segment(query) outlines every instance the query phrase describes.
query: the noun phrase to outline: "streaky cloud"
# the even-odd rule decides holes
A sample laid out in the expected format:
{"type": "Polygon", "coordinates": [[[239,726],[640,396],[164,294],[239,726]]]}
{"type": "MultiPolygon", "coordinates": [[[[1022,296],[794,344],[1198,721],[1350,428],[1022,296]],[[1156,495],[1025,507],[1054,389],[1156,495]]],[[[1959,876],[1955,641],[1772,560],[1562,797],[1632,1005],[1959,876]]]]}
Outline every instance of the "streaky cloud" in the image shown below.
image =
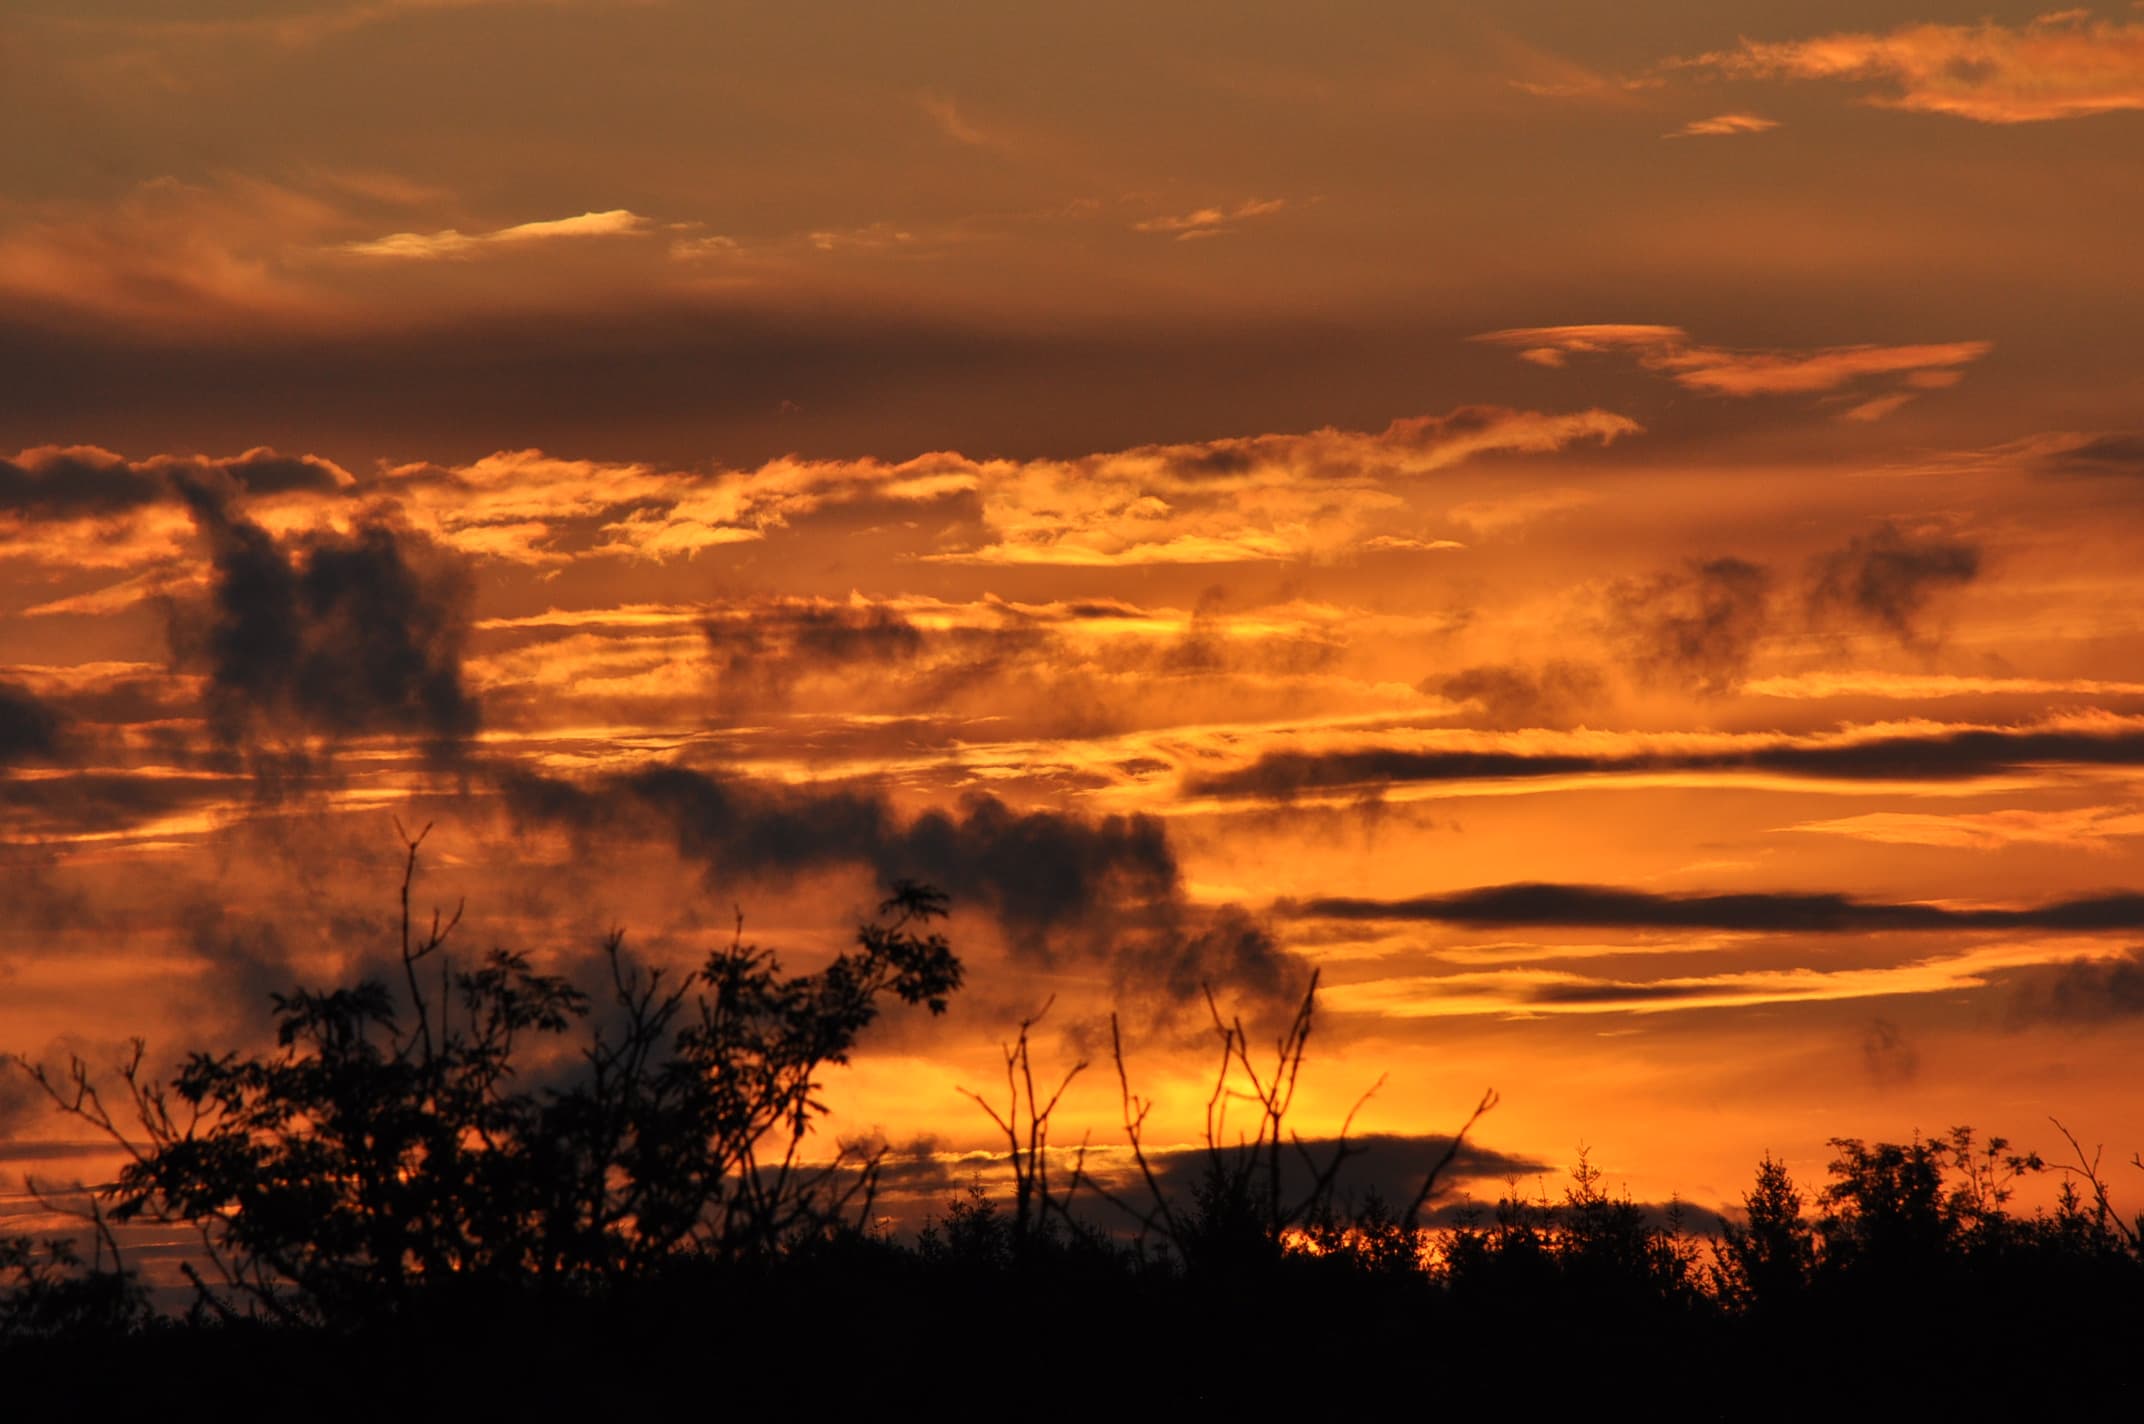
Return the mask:
{"type": "Polygon", "coordinates": [[[2135,719],[2110,717],[2082,722],[2054,722],[2016,726],[1941,726],[1925,732],[1801,737],[1744,735],[1717,745],[1653,746],[1640,737],[1630,751],[1594,750],[1595,741],[1487,743],[1443,747],[1365,746],[1267,752],[1242,767],[1184,777],[1187,794],[1283,801],[1310,794],[1372,791],[1388,786],[1534,778],[1682,773],[1766,773],[1788,777],[1856,781],[1957,781],[2059,765],[2126,767],[2144,765],[2144,726],[2135,719]]]}
{"type": "Polygon", "coordinates": [[[1933,903],[1870,901],[1835,893],[1742,892],[1738,893],[1665,894],[1607,886],[1525,882],[1396,900],[1332,897],[1280,903],[1274,908],[1283,915],[1366,921],[1415,921],[1488,926],[1564,926],[1707,930],[1835,935],[1956,930],[2034,930],[2093,932],[2144,929],[2144,893],[2123,891],[2020,908],[1960,907],[1933,903]]]}

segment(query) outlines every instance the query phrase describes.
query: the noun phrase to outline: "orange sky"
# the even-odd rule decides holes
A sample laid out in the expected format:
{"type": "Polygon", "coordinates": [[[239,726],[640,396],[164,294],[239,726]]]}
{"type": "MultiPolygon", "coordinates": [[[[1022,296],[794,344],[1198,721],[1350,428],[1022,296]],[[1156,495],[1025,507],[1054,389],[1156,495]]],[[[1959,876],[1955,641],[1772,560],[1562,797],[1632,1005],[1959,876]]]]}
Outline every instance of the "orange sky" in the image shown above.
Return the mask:
{"type": "MultiPolygon", "coordinates": [[[[1118,1008],[1165,1135],[1189,1136],[1206,1099],[1199,985],[1268,1017],[1319,967],[1325,988],[1303,1128],[1327,1131],[1380,1073],[1369,1130],[1446,1131],[1494,1084],[1480,1140],[1514,1160],[1566,1164],[1580,1145],[1638,1197],[1730,1203],[1767,1149],[1815,1179],[1833,1134],[1897,1137],[1966,1122],[2048,1148],[2050,1115],[2125,1153],[2144,1139],[2133,1065],[2144,1014],[2144,613],[2139,612],[2144,20],[2134,8],[1500,4],[693,5],[659,0],[25,0],[0,26],[0,533],[0,1047],[107,1057],[133,1032],[166,1054],[258,1034],[268,991],[380,963],[400,853],[391,820],[436,821],[419,897],[469,900],[469,947],[511,942],[571,969],[617,924],[653,959],[692,957],[733,923],[811,963],[904,874],[942,882],[971,979],[946,1021],[892,1020],[838,1086],[838,1131],[979,1148],[988,1123],[956,1092],[996,1073],[998,1039],[1055,994],[1040,1047],[1052,1063],[1099,1051],[1118,1008]]],[[[46,1117],[0,1094],[4,1181],[67,1170],[46,1117]]],[[[1115,1140],[1115,1083],[1099,1064],[1064,1108],[1070,1131],[1115,1140]]]]}

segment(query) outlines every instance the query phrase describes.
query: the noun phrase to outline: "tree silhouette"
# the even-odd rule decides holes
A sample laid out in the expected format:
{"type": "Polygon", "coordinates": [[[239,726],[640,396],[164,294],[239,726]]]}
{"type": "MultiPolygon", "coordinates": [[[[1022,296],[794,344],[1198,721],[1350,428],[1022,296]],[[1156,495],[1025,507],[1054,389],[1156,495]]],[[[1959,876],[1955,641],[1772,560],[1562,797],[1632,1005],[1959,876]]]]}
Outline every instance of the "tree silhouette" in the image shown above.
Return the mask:
{"type": "Polygon", "coordinates": [[[1734,1308],[1775,1314],[1797,1308],[1806,1296],[1816,1258],[1815,1228],[1803,1216],[1803,1197],[1784,1166],[1768,1154],[1761,1161],[1752,1190],[1744,1197],[1745,1222],[1725,1222],[1715,1268],[1715,1284],[1723,1300],[1734,1308]]]}
{"type": "Polygon", "coordinates": [[[604,945],[611,1001],[597,1017],[586,994],[517,953],[495,949],[471,969],[455,969],[444,952],[460,913],[415,933],[408,903],[423,834],[409,838],[402,887],[402,1002],[381,982],[274,996],[276,1051],[263,1055],[192,1053],[168,1085],[146,1076],[140,1041],[120,1073],[134,1125],[122,1125],[79,1058],[61,1074],[24,1064],[60,1106],[120,1143],[130,1158],[107,1193],[111,1220],[180,1223],[196,1230],[209,1271],[187,1264],[201,1308],[229,1317],[246,1310],[288,1322],[353,1323],[395,1316],[421,1297],[599,1286],[648,1271],[681,1253],[734,1260],[868,1213],[883,1149],[812,1163],[804,1156],[824,1067],[841,1064],[889,995],[940,1014],[963,973],[943,936],[927,928],[948,909],[942,894],[910,883],[898,886],[850,950],[814,974],[785,975],[775,954],[736,938],[687,975],[632,965],[617,933],[604,945]],[[428,991],[419,968],[437,957],[440,990],[428,991]]]}

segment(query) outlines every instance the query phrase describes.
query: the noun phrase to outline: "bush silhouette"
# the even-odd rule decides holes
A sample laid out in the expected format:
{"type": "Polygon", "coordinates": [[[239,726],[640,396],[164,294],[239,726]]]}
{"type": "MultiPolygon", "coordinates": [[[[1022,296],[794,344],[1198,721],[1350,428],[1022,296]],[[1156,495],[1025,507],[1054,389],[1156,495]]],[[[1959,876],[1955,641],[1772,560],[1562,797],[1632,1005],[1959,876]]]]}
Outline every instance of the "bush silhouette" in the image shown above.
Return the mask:
{"type": "Polygon", "coordinates": [[[276,1051],[263,1055],[193,1053],[168,1085],[145,1078],[140,1043],[121,1072],[135,1124],[118,1122],[79,1059],[62,1077],[31,1070],[62,1107],[113,1137],[131,1156],[108,1195],[110,1220],[181,1223],[196,1230],[211,1272],[187,1265],[201,1308],[226,1317],[245,1309],[291,1323],[355,1324],[395,1316],[423,1297],[599,1286],[650,1271],[680,1253],[730,1259],[765,1252],[869,1210],[878,1158],[842,1150],[831,1163],[807,1164],[802,1151],[821,1104],[818,1072],[843,1061],[888,996],[941,1013],[962,977],[960,962],[929,924],[947,913],[942,895],[911,883],[899,886],[851,950],[814,974],[785,975],[775,954],[737,938],[686,976],[633,966],[617,933],[604,946],[611,1000],[598,1018],[585,994],[516,953],[494,950],[472,969],[454,969],[444,951],[460,915],[415,934],[408,905],[422,835],[409,840],[402,890],[401,996],[379,982],[275,996],[276,1051]],[[440,992],[428,992],[421,968],[437,956],[440,992]]]}

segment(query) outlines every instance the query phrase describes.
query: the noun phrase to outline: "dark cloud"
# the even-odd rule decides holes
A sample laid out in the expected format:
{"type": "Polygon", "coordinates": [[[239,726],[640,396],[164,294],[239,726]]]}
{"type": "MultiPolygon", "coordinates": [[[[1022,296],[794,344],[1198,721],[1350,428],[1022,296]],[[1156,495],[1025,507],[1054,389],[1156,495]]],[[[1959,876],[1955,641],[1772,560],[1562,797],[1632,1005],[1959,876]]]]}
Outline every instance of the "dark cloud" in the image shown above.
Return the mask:
{"type": "Polygon", "coordinates": [[[787,705],[807,679],[826,679],[846,687],[849,677],[870,676],[875,704],[928,712],[942,711],[946,703],[980,684],[1021,671],[1044,676],[1055,670],[1049,654],[1059,647],[1044,619],[1000,605],[994,624],[926,627],[885,604],[853,602],[845,604],[783,598],[736,606],[703,624],[718,679],[718,700],[728,709],[787,705]]]}
{"type": "Polygon", "coordinates": [[[1591,885],[1517,883],[1400,900],[1331,897],[1279,904],[1275,909],[1290,914],[1353,920],[1423,921],[1462,924],[1680,929],[1837,934],[1954,930],[2031,929],[2085,932],[2144,928],[2144,893],[2117,892],[2017,909],[1959,909],[1924,903],[1867,901],[1833,893],[1760,892],[1675,895],[1591,885]]]}
{"type": "Polygon", "coordinates": [[[1600,707],[1606,688],[1601,672],[1591,664],[1555,659],[1532,669],[1518,664],[1478,665],[1450,675],[1434,675],[1417,684],[1419,690],[1458,701],[1473,701],[1481,706],[1485,725],[1508,728],[1568,725],[1600,707]]]}
{"type": "Polygon", "coordinates": [[[224,1028],[250,1031],[268,1010],[272,994],[291,992],[304,978],[282,929],[272,921],[243,916],[219,901],[201,900],[180,907],[175,918],[187,945],[201,964],[184,989],[194,1019],[226,1020],[224,1028]]]}
{"type": "Polygon", "coordinates": [[[1182,638],[1164,655],[1164,667],[1177,672],[1208,672],[1222,669],[1226,660],[1225,631],[1219,618],[1228,598],[1225,589],[1215,584],[1203,590],[1195,604],[1191,621],[1182,638]]]}
{"type": "Polygon", "coordinates": [[[1409,783],[1463,782],[1490,779],[1676,772],[1755,772],[1845,780],[1961,780],[2053,764],[2144,766],[2144,731],[2024,727],[1969,729],[1926,736],[1895,736],[1856,741],[1777,741],[1730,749],[1607,754],[1372,748],[1318,752],[1273,752],[1233,771],[1185,777],[1185,791],[1196,794],[1285,800],[1298,795],[1409,783]]]}
{"type": "Polygon", "coordinates": [[[147,776],[119,770],[83,770],[34,779],[0,778],[0,809],[11,837],[60,837],[125,831],[146,821],[194,810],[246,794],[243,781],[219,775],[147,776]]]}
{"type": "Polygon", "coordinates": [[[2144,475],[2144,431],[2098,433],[2060,449],[2047,457],[2048,466],[2056,472],[2072,474],[2129,476],[2144,475]]]}
{"type": "Polygon", "coordinates": [[[811,673],[914,662],[925,651],[925,632],[897,612],[882,605],[825,604],[802,599],[779,599],[741,607],[703,621],[702,628],[718,678],[718,696],[729,707],[786,701],[798,680],[811,673]]]}
{"type": "Polygon", "coordinates": [[[1718,992],[1716,988],[1704,985],[1635,983],[1604,980],[1560,983],[1539,986],[1525,994],[1530,1002],[1553,1005],[1602,1005],[1664,1003],[1691,999],[1718,992]]]}
{"type": "Polygon", "coordinates": [[[2114,959],[2087,959],[2017,971],[2009,976],[2011,986],[2010,1013],[2019,1022],[2091,1023],[2133,1018],[2144,1014],[2144,948],[2134,948],[2114,959]]]}
{"type": "Polygon", "coordinates": [[[226,497],[300,492],[331,493],[349,485],[349,477],[331,463],[311,456],[286,456],[264,446],[227,458],[161,456],[136,462],[95,447],[46,447],[24,452],[13,460],[0,459],[0,513],[35,518],[107,517],[183,497],[187,488],[217,491],[226,497]]]}
{"type": "Polygon", "coordinates": [[[1041,959],[1069,953],[1110,960],[1120,983],[1158,990],[1180,1000],[1196,994],[1201,982],[1254,996],[1283,997],[1300,986],[1300,963],[1237,906],[1210,911],[1189,904],[1163,822],[1145,815],[1086,818],[1054,811],[1020,811],[989,795],[970,796],[957,811],[935,809],[905,821],[882,795],[863,789],[798,787],[672,766],[659,766],[579,784],[512,770],[500,782],[510,812],[522,825],[558,825],[584,837],[619,835],[668,837],[683,858],[703,865],[710,883],[738,878],[785,880],[802,873],[844,866],[867,867],[885,886],[906,878],[925,882],[992,913],[1014,951],[1041,959]]]}
{"type": "Polygon", "coordinates": [[[1864,1067],[1871,1081],[1881,1087],[1892,1087],[1912,1081],[1919,1073],[1919,1054],[1898,1025],[1888,1020],[1879,1018],[1871,1021],[1862,1036],[1861,1049],[1864,1067]]]}
{"type": "Polygon", "coordinates": [[[1735,558],[1689,561],[1683,568],[1616,584],[1609,592],[1611,629],[1630,666],[1647,681],[1684,687],[1705,696],[1731,693],[1746,676],[1756,645],[1768,631],[1771,576],[1763,567],[1735,558]]]}
{"type": "MultiPolygon", "coordinates": [[[[1452,1145],[1446,1135],[1365,1134],[1347,1139],[1348,1157],[1335,1182],[1341,1199],[1360,1205],[1373,1192],[1394,1210],[1404,1210],[1420,1189],[1427,1173],[1452,1145]]],[[[1551,1169],[1545,1162],[1484,1147],[1464,1141],[1440,1178],[1440,1197],[1470,1182],[1501,1181],[1537,1176],[1551,1169]]],[[[1210,1156],[1202,1147],[1149,1153],[1158,1183],[1175,1201],[1188,1202],[1209,1171],[1210,1156]]],[[[1282,1195],[1292,1200],[1307,1192],[1312,1180],[1302,1153],[1291,1150],[1282,1159],[1282,1195]]],[[[1311,1159],[1321,1164],[1329,1161],[1339,1142],[1327,1137],[1302,1142],[1311,1159]]],[[[1225,1165],[1240,1160],[1241,1148],[1227,1147],[1219,1153],[1225,1165]]]]}
{"type": "Polygon", "coordinates": [[[54,1110],[46,1096],[15,1063],[0,1059],[0,1144],[17,1136],[23,1128],[54,1110]]]}
{"type": "Polygon", "coordinates": [[[25,762],[51,760],[59,753],[62,721],[58,713],[32,692],[16,684],[0,681],[0,768],[25,762]]]}
{"type": "Polygon", "coordinates": [[[1426,359],[1455,381],[1479,364],[1473,351],[1423,341],[1419,320],[1349,322],[1248,312],[1188,324],[1179,313],[1109,314],[1022,332],[997,315],[965,320],[942,304],[828,308],[825,303],[671,299],[602,311],[441,315],[413,330],[290,334],[262,343],[200,331],[152,343],[71,323],[65,327],[0,318],[0,438],[21,446],[73,428],[141,449],[210,447],[238,428],[271,442],[328,451],[351,470],[418,451],[452,464],[515,448],[586,449],[598,440],[612,457],[686,468],[708,457],[709,430],[720,429],[724,462],[742,468],[790,454],[833,459],[864,450],[970,449],[1008,456],[1075,456],[1240,429],[1244,410],[1260,411],[1268,429],[1367,428],[1420,399],[1426,359]]]}
{"type": "Polygon", "coordinates": [[[210,726],[224,745],[251,744],[257,737],[296,734],[330,739],[385,733],[417,734],[436,759],[456,758],[478,724],[478,706],[462,680],[461,655],[468,631],[469,586],[460,561],[419,534],[376,521],[361,523],[347,535],[327,533],[298,537],[286,545],[235,510],[220,492],[191,484],[183,489],[212,559],[211,589],[206,604],[175,606],[170,621],[171,646],[178,666],[205,671],[210,726]]]}
{"type": "Polygon", "coordinates": [[[1921,618],[1939,593],[1971,583],[1981,572],[1981,552],[1977,545],[1934,537],[1909,536],[1888,522],[1875,531],[1852,539],[1845,547],[1818,555],[1810,564],[1806,600],[1813,622],[1867,626],[1887,632],[1908,646],[1923,642],[1921,618]]]}
{"type": "Polygon", "coordinates": [[[1179,915],[1168,933],[1153,937],[1143,953],[1119,956],[1115,965],[1119,993],[1158,990],[1171,1002],[1187,1002],[1199,996],[1203,986],[1228,986],[1264,1001],[1278,1001],[1302,990],[1304,969],[1300,956],[1282,947],[1268,924],[1236,905],[1227,905],[1214,912],[1202,927],[1185,925],[1179,915]]]}

